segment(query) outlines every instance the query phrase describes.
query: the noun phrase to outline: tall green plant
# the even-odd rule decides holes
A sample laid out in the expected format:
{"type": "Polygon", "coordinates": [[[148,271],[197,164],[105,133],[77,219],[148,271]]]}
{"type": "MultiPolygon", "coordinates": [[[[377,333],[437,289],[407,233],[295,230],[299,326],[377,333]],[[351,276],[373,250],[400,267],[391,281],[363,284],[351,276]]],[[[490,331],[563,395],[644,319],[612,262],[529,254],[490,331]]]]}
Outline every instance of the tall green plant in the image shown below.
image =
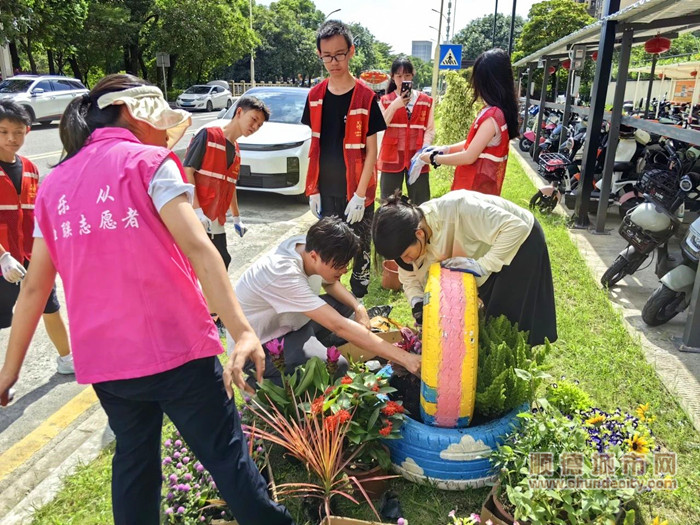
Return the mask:
{"type": "Polygon", "coordinates": [[[550,349],[549,343],[533,348],[527,341],[528,333],[519,331],[517,324],[513,324],[504,316],[486,319],[480,318],[479,329],[479,350],[477,380],[476,409],[479,414],[493,418],[504,414],[526,402],[534,399],[534,393],[540,381],[548,376],[540,368],[546,355],[550,349]]]}
{"type": "Polygon", "coordinates": [[[436,120],[440,123],[437,130],[436,145],[452,144],[466,140],[469,129],[481,106],[480,102],[472,103],[473,93],[464,74],[455,72],[446,72],[447,90],[437,106],[436,113],[436,120]]]}

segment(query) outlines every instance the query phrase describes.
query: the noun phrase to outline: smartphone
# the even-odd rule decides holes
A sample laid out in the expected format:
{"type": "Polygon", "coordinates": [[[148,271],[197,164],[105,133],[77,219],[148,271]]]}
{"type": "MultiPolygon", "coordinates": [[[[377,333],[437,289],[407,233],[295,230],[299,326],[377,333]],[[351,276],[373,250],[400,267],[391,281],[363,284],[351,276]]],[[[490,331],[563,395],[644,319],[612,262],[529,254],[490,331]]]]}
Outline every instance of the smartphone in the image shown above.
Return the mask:
{"type": "Polygon", "coordinates": [[[400,92],[402,97],[407,96],[409,96],[406,94],[410,94],[412,89],[412,81],[402,81],[401,86],[401,92],[400,92]]]}

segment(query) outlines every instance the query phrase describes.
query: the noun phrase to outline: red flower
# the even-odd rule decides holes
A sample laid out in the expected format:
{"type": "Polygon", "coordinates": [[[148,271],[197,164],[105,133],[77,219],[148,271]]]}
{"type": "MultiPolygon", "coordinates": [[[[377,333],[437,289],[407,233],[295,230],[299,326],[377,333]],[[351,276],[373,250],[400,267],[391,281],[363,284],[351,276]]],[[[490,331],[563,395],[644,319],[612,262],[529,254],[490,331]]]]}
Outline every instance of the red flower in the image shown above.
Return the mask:
{"type": "Polygon", "coordinates": [[[379,430],[379,434],[385,437],[389,435],[390,434],[392,430],[392,425],[390,421],[386,426],[379,430]]]}
{"type": "Polygon", "coordinates": [[[346,375],[341,380],[341,384],[348,385],[346,384],[351,384],[353,383],[353,379],[346,375]]]}
{"type": "Polygon", "coordinates": [[[339,422],[340,422],[338,416],[334,415],[330,415],[332,416],[327,416],[324,421],[325,428],[331,431],[335,430],[338,426],[339,422]]]}
{"type": "Polygon", "coordinates": [[[380,388],[378,385],[376,385],[372,387],[372,391],[377,392],[379,392],[380,388]]]}
{"type": "Polygon", "coordinates": [[[321,413],[323,409],[324,397],[325,396],[319,396],[312,402],[311,407],[311,413],[313,414],[317,414],[321,413]]]}
{"type": "Polygon", "coordinates": [[[329,386],[324,392],[324,395],[327,395],[331,393],[334,389],[334,387],[333,386],[329,386]]]}
{"type": "Polygon", "coordinates": [[[382,409],[382,413],[387,416],[392,416],[398,413],[404,413],[404,409],[403,406],[393,401],[389,401],[386,406],[382,409]]]}
{"type": "Polygon", "coordinates": [[[336,415],[336,416],[340,424],[341,424],[345,423],[351,419],[351,415],[347,410],[343,409],[340,409],[336,415]]]}

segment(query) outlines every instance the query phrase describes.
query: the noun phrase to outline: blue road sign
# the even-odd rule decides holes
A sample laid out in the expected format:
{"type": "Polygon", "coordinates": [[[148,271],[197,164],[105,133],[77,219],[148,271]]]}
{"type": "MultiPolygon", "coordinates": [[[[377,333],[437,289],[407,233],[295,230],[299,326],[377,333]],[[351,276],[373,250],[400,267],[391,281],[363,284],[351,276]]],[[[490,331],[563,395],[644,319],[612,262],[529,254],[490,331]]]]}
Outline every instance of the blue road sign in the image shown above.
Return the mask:
{"type": "Polygon", "coordinates": [[[450,45],[440,45],[439,62],[439,69],[452,70],[457,70],[461,68],[462,46],[449,44],[450,45]]]}

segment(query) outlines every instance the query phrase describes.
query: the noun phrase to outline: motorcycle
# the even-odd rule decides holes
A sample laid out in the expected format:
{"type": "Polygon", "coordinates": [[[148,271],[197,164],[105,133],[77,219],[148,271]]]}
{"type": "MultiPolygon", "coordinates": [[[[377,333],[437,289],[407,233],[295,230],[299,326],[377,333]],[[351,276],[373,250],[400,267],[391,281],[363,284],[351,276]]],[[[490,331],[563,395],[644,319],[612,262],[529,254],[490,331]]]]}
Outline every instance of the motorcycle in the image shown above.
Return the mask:
{"type": "MultiPolygon", "coordinates": [[[[559,121],[559,115],[555,112],[551,112],[542,123],[542,135],[541,133],[539,144],[544,143],[545,139],[552,134],[552,133],[556,128],[559,121]]],[[[531,127],[526,131],[524,132],[519,142],[519,148],[524,152],[529,152],[536,139],[535,131],[531,127]]]]}
{"type": "Polygon", "coordinates": [[[538,209],[541,213],[546,214],[551,213],[561,199],[562,190],[566,196],[577,186],[578,182],[577,174],[578,170],[573,160],[563,153],[543,153],[539,155],[538,164],[538,173],[550,184],[540,187],[530,200],[529,205],[531,209],[538,209]]]}
{"type": "MultiPolygon", "coordinates": [[[[666,243],[677,231],[680,225],[680,220],[677,215],[684,203],[686,197],[700,181],[700,174],[694,173],[682,175],[684,166],[671,141],[667,141],[666,148],[669,154],[670,161],[668,170],[649,170],[644,173],[637,187],[643,192],[645,201],[626,214],[619,228],[619,233],[628,244],[602,276],[601,284],[608,288],[613,286],[626,276],[635,273],[656,248],[660,251],[659,261],[666,260],[666,243]]],[[[657,265],[657,271],[664,270],[657,265]]]]}
{"type": "Polygon", "coordinates": [[[686,309],[690,303],[700,256],[700,217],[691,224],[681,246],[683,263],[672,269],[661,277],[661,285],[654,291],[645,304],[642,310],[642,319],[648,326],[658,326],[664,324],[686,309]]]}

